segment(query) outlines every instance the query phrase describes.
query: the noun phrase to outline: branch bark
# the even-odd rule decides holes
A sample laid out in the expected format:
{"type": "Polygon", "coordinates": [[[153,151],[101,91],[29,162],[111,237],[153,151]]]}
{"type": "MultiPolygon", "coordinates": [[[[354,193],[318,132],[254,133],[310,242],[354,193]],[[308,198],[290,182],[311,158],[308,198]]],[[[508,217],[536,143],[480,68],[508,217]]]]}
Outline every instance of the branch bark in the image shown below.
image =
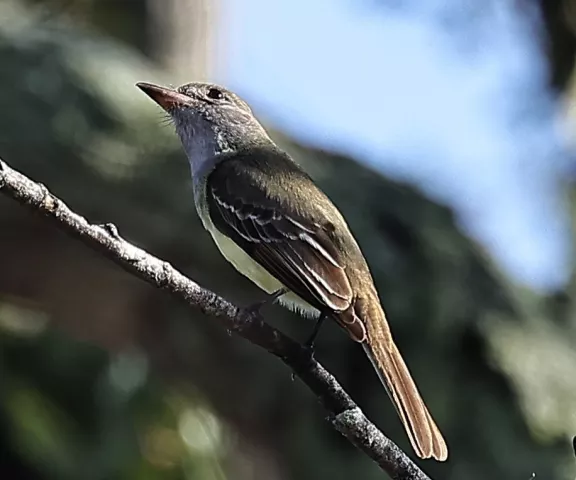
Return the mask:
{"type": "Polygon", "coordinates": [[[49,192],[43,184],[37,183],[10,167],[0,159],[0,191],[20,204],[53,220],[57,226],[114,262],[128,272],[156,287],[167,291],[190,306],[218,319],[223,326],[279,358],[300,378],[317,397],[329,414],[328,420],[335,429],[374,461],[395,480],[430,480],[395,443],[388,438],[369,420],[336,380],[325,368],[309,355],[304,347],[267,323],[261,317],[236,306],[214,293],[205,289],[178,271],[167,262],[152,255],[121,238],[113,224],[93,225],[66,206],[64,202],[49,192]]]}

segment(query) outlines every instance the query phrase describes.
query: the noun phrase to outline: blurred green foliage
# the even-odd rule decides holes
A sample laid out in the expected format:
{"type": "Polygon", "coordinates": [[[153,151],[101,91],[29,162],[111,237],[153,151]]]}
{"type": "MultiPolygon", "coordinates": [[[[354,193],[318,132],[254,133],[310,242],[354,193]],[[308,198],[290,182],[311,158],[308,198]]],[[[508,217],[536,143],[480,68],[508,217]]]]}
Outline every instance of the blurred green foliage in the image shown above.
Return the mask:
{"type": "MultiPolygon", "coordinates": [[[[6,199],[0,197],[0,478],[61,479],[251,479],[382,478],[381,472],[325,424],[323,412],[310,393],[273,358],[225,332],[215,324],[129,276],[104,259],[6,199]]],[[[576,432],[573,403],[576,393],[573,346],[576,335],[571,290],[544,299],[509,283],[470,239],[460,232],[450,210],[431,201],[414,189],[388,180],[348,158],[303,147],[275,132],[276,139],[299,160],[341,208],[367,255],[399,344],[429,405],[448,440],[451,460],[446,464],[425,463],[424,469],[437,479],[528,478],[533,471],[541,478],[573,478],[575,467],[567,438],[576,432]]],[[[123,236],[163,257],[202,283],[243,305],[262,295],[222,260],[193,212],[187,166],[171,129],[161,127],[162,116],[133,85],[140,80],[171,82],[136,50],[145,51],[144,14],[126,15],[126,11],[142,12],[144,2],[81,2],[65,17],[44,13],[63,10],[64,2],[0,2],[0,157],[48,187],[93,222],[115,222],[123,236]]],[[[319,340],[317,354],[374,421],[408,452],[410,448],[395,414],[362,351],[333,326],[326,327],[319,340]]],[[[283,310],[271,308],[266,317],[296,338],[306,338],[311,327],[283,310]]]]}

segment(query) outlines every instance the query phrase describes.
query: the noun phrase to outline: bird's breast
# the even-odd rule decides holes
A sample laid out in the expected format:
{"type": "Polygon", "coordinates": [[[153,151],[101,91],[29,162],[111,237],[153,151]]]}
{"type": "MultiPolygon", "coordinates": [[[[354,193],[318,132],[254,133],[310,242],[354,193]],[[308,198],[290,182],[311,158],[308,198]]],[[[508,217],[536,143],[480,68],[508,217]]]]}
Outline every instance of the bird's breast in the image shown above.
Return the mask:
{"type": "Polygon", "coordinates": [[[283,285],[271,275],[261,266],[239,247],[236,243],[213,227],[209,231],[223,256],[241,273],[245,275],[263,290],[270,294],[284,287],[283,285]]]}

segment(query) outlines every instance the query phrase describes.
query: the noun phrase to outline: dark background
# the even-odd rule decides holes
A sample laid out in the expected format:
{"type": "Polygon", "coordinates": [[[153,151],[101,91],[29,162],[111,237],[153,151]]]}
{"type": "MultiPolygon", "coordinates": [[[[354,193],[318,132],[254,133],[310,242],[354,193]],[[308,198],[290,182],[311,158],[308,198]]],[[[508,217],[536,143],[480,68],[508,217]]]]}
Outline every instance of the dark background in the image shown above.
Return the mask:
{"type": "MultiPolygon", "coordinates": [[[[382,479],[380,470],[329,427],[315,398],[275,359],[129,275],[10,200],[0,197],[0,478],[29,479],[382,479]]],[[[522,288],[502,274],[494,261],[458,228],[451,210],[424,197],[417,188],[389,180],[349,158],[304,147],[277,131],[275,137],[313,175],[346,215],[371,265],[399,345],[450,447],[449,463],[423,462],[424,469],[436,479],[528,479],[533,472],[542,479],[574,479],[576,467],[570,440],[576,432],[576,329],[573,281],[563,290],[544,295],[522,288]]],[[[204,285],[245,306],[263,295],[222,260],[193,212],[188,168],[172,130],[160,126],[161,116],[132,85],[142,79],[174,84],[174,78],[209,79],[210,35],[217,23],[213,2],[197,0],[65,1],[1,1],[0,6],[0,157],[44,185],[92,222],[114,222],[124,237],[164,258],[204,285]],[[195,13],[178,22],[177,4],[195,13]],[[185,47],[174,38],[188,38],[185,47]]],[[[361,349],[331,325],[322,331],[316,354],[383,431],[411,454],[405,434],[361,349]]],[[[560,110],[568,102],[576,49],[576,2],[569,0],[516,1],[519,16],[537,7],[544,25],[539,40],[547,67],[547,86],[560,110]]],[[[305,339],[312,327],[278,308],[270,308],[266,318],[296,338],[305,339]]],[[[402,9],[402,2],[373,2],[373,9],[402,9]]],[[[481,13],[483,0],[469,0],[469,16],[481,13]]],[[[564,194],[570,209],[573,201],[571,178],[567,178],[564,194]]]]}

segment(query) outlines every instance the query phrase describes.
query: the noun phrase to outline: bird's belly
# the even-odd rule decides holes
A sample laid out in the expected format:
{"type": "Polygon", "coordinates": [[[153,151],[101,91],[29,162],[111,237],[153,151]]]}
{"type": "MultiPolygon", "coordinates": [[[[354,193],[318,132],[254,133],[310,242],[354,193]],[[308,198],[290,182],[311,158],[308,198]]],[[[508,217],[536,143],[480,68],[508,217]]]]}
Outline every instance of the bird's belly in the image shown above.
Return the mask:
{"type": "MultiPolygon", "coordinates": [[[[252,281],[260,288],[269,294],[276,292],[285,286],[268,272],[268,271],[255,261],[234,242],[228,237],[219,232],[215,227],[209,230],[215,242],[223,256],[241,273],[252,281]]],[[[294,293],[290,292],[280,297],[279,302],[289,308],[307,316],[317,316],[320,312],[294,293]]]]}

